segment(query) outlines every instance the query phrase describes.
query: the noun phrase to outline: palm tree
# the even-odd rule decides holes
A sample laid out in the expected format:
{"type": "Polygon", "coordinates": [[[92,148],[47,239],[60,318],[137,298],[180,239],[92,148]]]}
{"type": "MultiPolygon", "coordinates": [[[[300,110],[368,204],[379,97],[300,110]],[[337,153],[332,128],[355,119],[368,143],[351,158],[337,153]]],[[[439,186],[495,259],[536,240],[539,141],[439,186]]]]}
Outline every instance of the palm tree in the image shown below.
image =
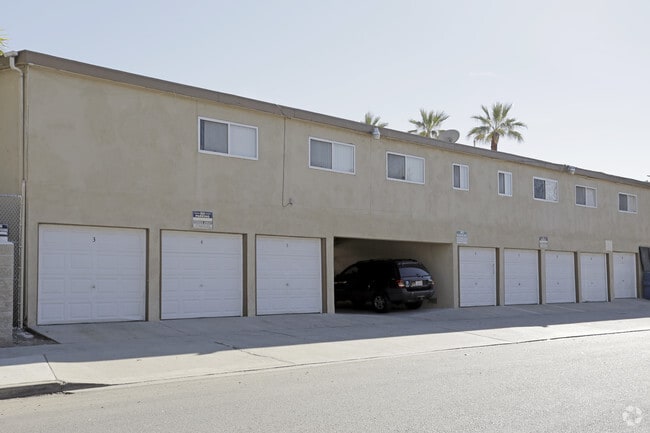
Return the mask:
{"type": "MultiPolygon", "coordinates": [[[[2,35],[0,33],[0,56],[4,55],[3,48],[6,48],[6,43],[8,39],[2,35]]],[[[1,32],[1,28],[0,30],[1,32]]]]}
{"type": "Polygon", "coordinates": [[[427,111],[424,109],[420,109],[421,120],[410,119],[409,122],[416,126],[416,129],[409,131],[410,134],[416,132],[422,136],[432,138],[437,138],[441,124],[450,117],[443,111],[427,111]]]}
{"type": "Polygon", "coordinates": [[[389,125],[387,124],[389,123],[379,121],[381,120],[380,116],[375,116],[372,112],[368,112],[365,114],[364,121],[362,121],[366,124],[379,127],[384,128],[389,125]]]}
{"type": "Polygon", "coordinates": [[[483,104],[481,107],[484,115],[480,116],[472,116],[472,118],[480,122],[481,125],[473,128],[467,135],[468,139],[473,136],[475,141],[483,142],[491,144],[491,150],[497,151],[499,139],[503,136],[514,139],[519,142],[523,142],[523,136],[516,129],[523,128],[527,128],[527,125],[513,118],[507,117],[512,105],[497,102],[491,106],[491,113],[483,104]]]}

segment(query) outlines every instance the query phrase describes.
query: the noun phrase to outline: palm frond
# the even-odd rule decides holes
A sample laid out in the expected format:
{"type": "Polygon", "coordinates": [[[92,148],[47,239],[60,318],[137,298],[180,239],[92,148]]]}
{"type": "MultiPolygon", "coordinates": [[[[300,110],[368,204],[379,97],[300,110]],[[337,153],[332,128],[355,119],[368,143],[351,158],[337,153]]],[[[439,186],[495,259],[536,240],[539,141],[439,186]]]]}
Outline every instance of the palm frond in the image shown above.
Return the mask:
{"type": "Polygon", "coordinates": [[[475,141],[487,142],[491,143],[491,149],[496,150],[500,138],[504,136],[514,139],[519,142],[523,142],[523,135],[516,129],[527,128],[526,124],[513,118],[508,118],[509,111],[512,107],[512,103],[505,103],[497,102],[492,105],[490,110],[485,106],[481,104],[481,109],[485,115],[472,116],[471,118],[479,122],[481,125],[471,129],[467,136],[469,138],[474,137],[475,141]]]}
{"type": "Polygon", "coordinates": [[[363,123],[370,125],[375,126],[382,128],[383,128],[389,125],[385,122],[381,122],[381,120],[380,116],[375,116],[372,112],[368,111],[370,112],[365,113],[363,123]]]}

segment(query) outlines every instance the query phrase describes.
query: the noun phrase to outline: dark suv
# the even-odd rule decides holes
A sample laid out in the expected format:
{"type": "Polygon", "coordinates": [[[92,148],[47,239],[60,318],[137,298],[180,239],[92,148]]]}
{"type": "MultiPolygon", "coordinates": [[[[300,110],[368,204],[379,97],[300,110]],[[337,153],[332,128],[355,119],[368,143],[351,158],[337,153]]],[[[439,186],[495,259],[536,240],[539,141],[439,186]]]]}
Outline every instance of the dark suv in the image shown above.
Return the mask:
{"type": "Polygon", "coordinates": [[[423,264],[415,260],[407,259],[362,260],[350,266],[335,277],[335,301],[351,301],[354,306],[360,307],[370,302],[376,312],[388,312],[392,303],[403,304],[410,309],[416,309],[420,307],[425,299],[429,299],[435,296],[434,283],[430,274],[423,264]]]}

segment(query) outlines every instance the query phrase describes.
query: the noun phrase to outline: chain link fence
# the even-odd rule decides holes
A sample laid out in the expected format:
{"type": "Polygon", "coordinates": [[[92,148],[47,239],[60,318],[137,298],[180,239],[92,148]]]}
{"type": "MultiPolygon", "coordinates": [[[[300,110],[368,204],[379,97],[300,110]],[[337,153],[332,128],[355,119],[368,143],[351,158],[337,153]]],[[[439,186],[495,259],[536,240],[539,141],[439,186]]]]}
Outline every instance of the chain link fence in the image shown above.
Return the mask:
{"type": "Polygon", "coordinates": [[[0,224],[6,224],[8,227],[8,240],[14,244],[14,292],[13,327],[22,327],[22,305],[23,301],[22,294],[22,285],[21,250],[22,244],[21,240],[22,204],[22,197],[19,195],[4,195],[0,194],[0,224]]]}

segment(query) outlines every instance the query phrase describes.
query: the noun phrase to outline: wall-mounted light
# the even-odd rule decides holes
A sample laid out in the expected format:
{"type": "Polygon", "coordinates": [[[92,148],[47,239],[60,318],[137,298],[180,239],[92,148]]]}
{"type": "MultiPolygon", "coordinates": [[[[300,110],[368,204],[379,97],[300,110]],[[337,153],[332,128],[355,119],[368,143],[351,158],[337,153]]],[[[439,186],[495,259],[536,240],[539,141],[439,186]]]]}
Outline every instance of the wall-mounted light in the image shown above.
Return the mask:
{"type": "Polygon", "coordinates": [[[574,175],[576,170],[576,167],[568,165],[567,167],[566,165],[566,169],[569,174],[574,175]]]}
{"type": "Polygon", "coordinates": [[[375,126],[372,131],[372,135],[374,139],[380,139],[381,137],[381,135],[378,127],[376,126],[375,126]]]}

